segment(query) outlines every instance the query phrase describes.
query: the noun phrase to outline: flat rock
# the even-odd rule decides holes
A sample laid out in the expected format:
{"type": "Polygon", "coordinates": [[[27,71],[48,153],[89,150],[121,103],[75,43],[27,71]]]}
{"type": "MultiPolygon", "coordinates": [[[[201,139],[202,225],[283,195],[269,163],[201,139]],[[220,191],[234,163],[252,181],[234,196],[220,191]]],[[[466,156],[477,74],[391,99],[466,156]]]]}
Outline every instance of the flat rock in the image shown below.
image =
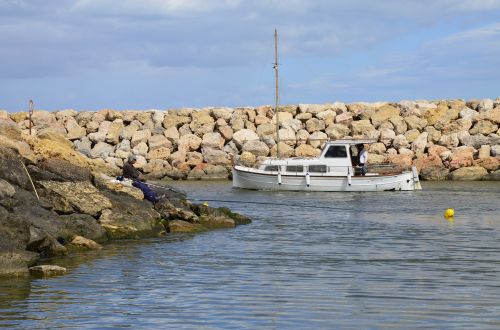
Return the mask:
{"type": "Polygon", "coordinates": [[[62,275],[66,274],[67,271],[66,268],[54,265],[39,265],[37,266],[31,267],[30,266],[29,271],[32,276],[39,277],[46,277],[62,275]]]}

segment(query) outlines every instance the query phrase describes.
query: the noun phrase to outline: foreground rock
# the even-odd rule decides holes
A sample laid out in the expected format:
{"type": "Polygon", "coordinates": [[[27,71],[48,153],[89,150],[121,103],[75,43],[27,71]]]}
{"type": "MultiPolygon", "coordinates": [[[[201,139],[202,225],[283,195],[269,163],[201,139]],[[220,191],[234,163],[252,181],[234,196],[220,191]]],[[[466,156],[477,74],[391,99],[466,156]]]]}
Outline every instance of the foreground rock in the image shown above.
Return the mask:
{"type": "Polygon", "coordinates": [[[66,268],[58,266],[52,265],[40,265],[38,266],[31,267],[30,266],[29,271],[32,276],[39,277],[47,277],[54,276],[63,275],[67,272],[66,268]]]}
{"type": "MultiPolygon", "coordinates": [[[[233,227],[238,224],[248,223],[245,218],[227,210],[219,214],[212,209],[201,208],[184,200],[184,195],[170,191],[159,192],[165,199],[156,206],[144,200],[142,192],[136,188],[112,180],[115,171],[103,161],[90,159],[73,149],[73,144],[63,136],[47,129],[41,137],[26,136],[13,125],[3,125],[8,128],[0,132],[0,276],[18,276],[22,275],[47,276],[63,274],[65,270],[57,266],[34,266],[46,257],[63,256],[77,249],[101,249],[101,244],[110,240],[162,236],[172,232],[189,232],[219,228],[233,227]],[[199,230],[178,229],[184,221],[199,230]],[[32,184],[26,170],[33,180],[32,184]]],[[[115,141],[117,132],[113,132],[109,140],[115,141]]]]}

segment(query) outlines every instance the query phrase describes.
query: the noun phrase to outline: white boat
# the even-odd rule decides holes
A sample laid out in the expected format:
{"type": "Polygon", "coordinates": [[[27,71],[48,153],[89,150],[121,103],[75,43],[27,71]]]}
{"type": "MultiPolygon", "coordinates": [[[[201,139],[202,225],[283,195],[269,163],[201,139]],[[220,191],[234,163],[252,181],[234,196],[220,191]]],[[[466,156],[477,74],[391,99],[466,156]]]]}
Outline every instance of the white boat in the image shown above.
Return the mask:
{"type": "Polygon", "coordinates": [[[257,168],[235,165],[232,170],[233,182],[233,187],[246,189],[263,190],[312,191],[408,191],[421,189],[417,171],[414,166],[411,170],[394,172],[394,168],[389,170],[383,166],[379,167],[379,172],[375,172],[375,166],[364,175],[362,175],[359,167],[353,166],[354,157],[352,150],[354,145],[372,143],[372,140],[339,140],[326,142],[320,156],[316,158],[302,158],[266,159],[257,168]]]}

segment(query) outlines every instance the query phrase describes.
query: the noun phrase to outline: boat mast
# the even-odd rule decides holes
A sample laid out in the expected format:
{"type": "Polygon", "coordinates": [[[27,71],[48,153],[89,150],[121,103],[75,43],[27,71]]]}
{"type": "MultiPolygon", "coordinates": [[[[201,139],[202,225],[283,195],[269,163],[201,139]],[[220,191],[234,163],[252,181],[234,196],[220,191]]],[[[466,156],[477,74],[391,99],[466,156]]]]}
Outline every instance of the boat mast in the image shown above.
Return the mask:
{"type": "Polygon", "coordinates": [[[278,160],[280,158],[279,145],[280,141],[279,134],[279,115],[278,108],[279,100],[278,79],[278,44],[277,46],[278,40],[277,29],[275,29],[274,37],[275,45],[275,61],[274,65],[275,75],[275,110],[276,120],[277,148],[277,156],[278,160]]]}

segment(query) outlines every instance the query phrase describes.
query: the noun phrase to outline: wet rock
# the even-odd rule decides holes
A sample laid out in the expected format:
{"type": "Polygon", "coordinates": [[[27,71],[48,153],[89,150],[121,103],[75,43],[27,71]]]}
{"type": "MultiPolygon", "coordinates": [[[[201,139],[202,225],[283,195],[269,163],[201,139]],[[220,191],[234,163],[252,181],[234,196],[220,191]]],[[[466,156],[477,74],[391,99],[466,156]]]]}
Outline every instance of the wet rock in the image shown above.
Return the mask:
{"type": "Polygon", "coordinates": [[[30,267],[29,270],[30,274],[35,277],[47,277],[63,275],[67,272],[66,268],[58,266],[52,265],[37,265],[39,266],[30,267]]]}
{"type": "Polygon", "coordinates": [[[94,241],[81,236],[76,236],[71,242],[70,244],[75,247],[79,248],[83,248],[93,250],[98,250],[102,249],[102,246],[94,241]]]}
{"type": "Polygon", "coordinates": [[[4,199],[5,198],[9,198],[14,196],[16,192],[13,186],[8,183],[8,182],[2,179],[0,179],[0,200],[4,199]]]}
{"type": "Polygon", "coordinates": [[[57,217],[57,221],[61,223],[63,227],[59,232],[58,236],[63,237],[66,241],[70,241],[76,236],[82,236],[97,242],[106,242],[108,239],[106,231],[101,227],[96,219],[90,215],[84,214],[73,213],[68,215],[61,215],[57,217]]]}
{"type": "Polygon", "coordinates": [[[499,170],[489,173],[483,177],[483,180],[490,181],[500,181],[500,170],[499,170]]]}
{"type": "Polygon", "coordinates": [[[423,180],[436,181],[440,181],[447,180],[450,171],[446,168],[443,166],[437,166],[433,165],[433,166],[426,167],[421,169],[419,174],[421,179],[423,180]]]}
{"type": "Polygon", "coordinates": [[[29,251],[14,249],[16,250],[6,251],[2,249],[4,251],[0,251],[0,276],[20,276],[27,275],[29,271],[28,268],[36,263],[39,259],[39,254],[29,251]]]}

